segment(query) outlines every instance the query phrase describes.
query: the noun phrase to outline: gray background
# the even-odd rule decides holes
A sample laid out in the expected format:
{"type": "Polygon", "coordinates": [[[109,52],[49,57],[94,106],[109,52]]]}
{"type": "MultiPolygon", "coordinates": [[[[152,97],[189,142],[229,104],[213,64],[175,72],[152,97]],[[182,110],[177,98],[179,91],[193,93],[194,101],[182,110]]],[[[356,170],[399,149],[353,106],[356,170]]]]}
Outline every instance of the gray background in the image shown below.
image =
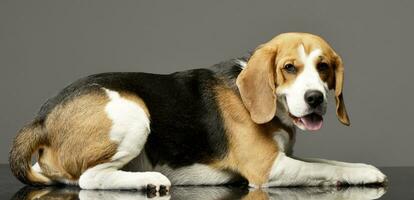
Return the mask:
{"type": "Polygon", "coordinates": [[[299,132],[296,148],[297,155],[370,163],[381,166],[403,166],[414,165],[413,144],[413,87],[412,79],[414,71],[413,40],[414,1],[334,1],[330,0],[306,1],[254,1],[248,0],[216,1],[160,1],[156,0],[140,1],[76,0],[69,1],[47,0],[28,1],[1,0],[0,5],[0,138],[0,163],[6,163],[11,141],[17,131],[23,124],[31,119],[44,101],[72,81],[89,74],[111,71],[141,71],[157,73],[166,73],[198,67],[207,67],[218,62],[242,55],[259,44],[268,40],[279,33],[293,31],[309,32],[320,35],[330,42],[344,59],[346,72],[345,99],[352,124],[350,128],[340,125],[331,106],[323,128],[319,133],[299,132]]]}

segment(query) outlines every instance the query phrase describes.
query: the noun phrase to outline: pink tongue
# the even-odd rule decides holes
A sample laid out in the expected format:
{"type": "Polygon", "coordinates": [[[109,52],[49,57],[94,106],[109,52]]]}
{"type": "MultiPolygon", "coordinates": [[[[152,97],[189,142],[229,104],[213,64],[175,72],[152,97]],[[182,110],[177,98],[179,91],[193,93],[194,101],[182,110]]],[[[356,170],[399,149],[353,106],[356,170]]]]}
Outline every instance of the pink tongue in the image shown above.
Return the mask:
{"type": "Polygon", "coordinates": [[[307,130],[314,131],[319,130],[322,126],[323,122],[323,118],[319,115],[315,114],[310,114],[305,116],[300,118],[300,119],[306,128],[307,130]]]}

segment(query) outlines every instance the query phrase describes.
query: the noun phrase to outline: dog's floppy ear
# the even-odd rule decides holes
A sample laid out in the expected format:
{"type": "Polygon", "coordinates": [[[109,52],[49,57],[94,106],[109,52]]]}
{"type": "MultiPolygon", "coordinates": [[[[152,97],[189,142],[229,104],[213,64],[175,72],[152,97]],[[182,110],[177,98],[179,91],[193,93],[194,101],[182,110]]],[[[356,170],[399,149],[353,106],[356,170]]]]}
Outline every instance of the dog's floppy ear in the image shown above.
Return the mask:
{"type": "Polygon", "coordinates": [[[334,64],[335,70],[335,89],[336,109],[336,114],[338,118],[341,123],[348,126],[350,125],[350,121],[347,113],[343,97],[343,91],[344,72],[344,68],[342,60],[340,56],[339,55],[335,55],[335,60],[334,64]]]}
{"type": "Polygon", "coordinates": [[[275,75],[275,67],[276,49],[271,48],[263,46],[265,47],[259,47],[253,54],[249,60],[246,67],[242,71],[237,78],[236,82],[243,102],[250,114],[251,118],[255,123],[262,124],[272,120],[276,112],[276,106],[275,75]]]}

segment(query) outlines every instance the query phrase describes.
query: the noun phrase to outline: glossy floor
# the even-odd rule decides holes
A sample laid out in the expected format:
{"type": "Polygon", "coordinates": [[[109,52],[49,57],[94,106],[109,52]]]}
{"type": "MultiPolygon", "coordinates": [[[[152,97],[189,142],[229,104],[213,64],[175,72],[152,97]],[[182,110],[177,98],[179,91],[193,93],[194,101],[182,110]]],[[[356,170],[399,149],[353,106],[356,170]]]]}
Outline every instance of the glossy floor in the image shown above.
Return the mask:
{"type": "Polygon", "coordinates": [[[352,187],[348,188],[337,188],[333,187],[329,188],[312,187],[306,188],[272,188],[264,190],[250,190],[245,188],[233,187],[173,187],[170,194],[160,197],[149,197],[142,192],[132,191],[101,191],[81,190],[75,187],[68,187],[54,188],[50,187],[42,188],[35,188],[25,187],[12,176],[7,165],[0,165],[0,199],[79,199],[83,200],[96,199],[113,199],[118,200],[129,199],[127,200],[135,199],[139,200],[144,199],[161,199],[165,200],[184,199],[212,200],[221,199],[247,199],[251,200],[282,199],[293,199],[297,200],[308,199],[334,199],[338,200],[343,199],[383,199],[414,200],[414,167],[404,167],[380,168],[389,177],[389,185],[385,188],[352,187]]]}

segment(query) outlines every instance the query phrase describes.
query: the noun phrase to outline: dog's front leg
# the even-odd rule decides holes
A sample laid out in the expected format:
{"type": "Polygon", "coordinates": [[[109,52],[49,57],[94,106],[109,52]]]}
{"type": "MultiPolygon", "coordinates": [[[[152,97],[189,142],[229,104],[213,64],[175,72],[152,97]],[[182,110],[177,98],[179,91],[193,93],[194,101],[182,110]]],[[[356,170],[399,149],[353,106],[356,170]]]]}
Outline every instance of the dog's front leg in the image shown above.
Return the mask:
{"type": "Polygon", "coordinates": [[[280,186],[311,186],[328,185],[349,184],[354,185],[361,184],[380,183],[385,182],[386,176],[375,168],[358,168],[333,165],[325,163],[318,163],[301,161],[287,156],[282,152],[280,152],[274,163],[270,174],[268,183],[264,184],[265,187],[280,186]]]}
{"type": "Polygon", "coordinates": [[[374,166],[369,164],[361,163],[351,163],[339,161],[331,160],[316,158],[299,158],[295,157],[295,159],[300,160],[307,162],[318,163],[322,163],[337,166],[355,168],[371,168],[379,170],[374,166]]]}

